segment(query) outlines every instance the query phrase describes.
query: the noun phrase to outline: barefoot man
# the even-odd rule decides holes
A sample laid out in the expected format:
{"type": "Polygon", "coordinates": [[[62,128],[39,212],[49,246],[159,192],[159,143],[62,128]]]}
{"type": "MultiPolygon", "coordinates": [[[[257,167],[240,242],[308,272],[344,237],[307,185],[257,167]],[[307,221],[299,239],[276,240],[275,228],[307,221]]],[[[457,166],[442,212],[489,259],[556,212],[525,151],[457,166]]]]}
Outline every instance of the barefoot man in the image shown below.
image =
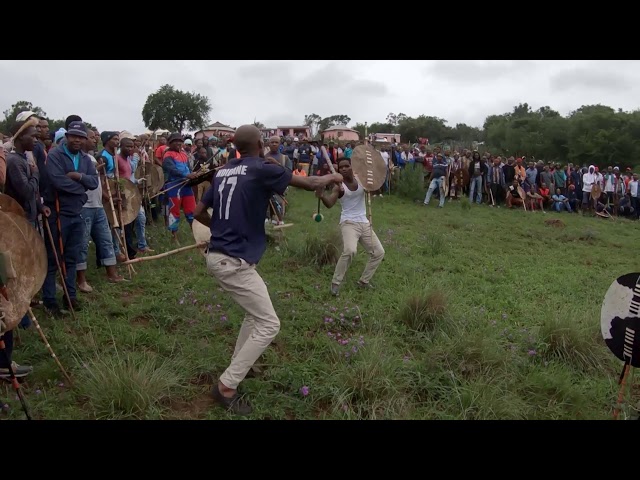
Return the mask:
{"type": "Polygon", "coordinates": [[[364,271],[358,282],[358,286],[364,288],[371,288],[370,281],[384,257],[385,252],[377,236],[373,231],[366,215],[365,190],[353,173],[350,159],[340,158],[338,165],[338,172],[343,176],[344,180],[342,187],[335,185],[327,197],[323,189],[315,192],[327,208],[333,207],[339,198],[342,209],[340,223],[343,239],[343,252],[337,263],[331,285],[331,293],[336,297],[339,293],[339,288],[350,265],[357,252],[357,243],[360,242],[370,256],[364,271]]]}
{"type": "Polygon", "coordinates": [[[272,304],[266,285],[255,269],[266,249],[266,237],[264,223],[264,213],[268,207],[268,202],[273,192],[282,195],[289,185],[311,191],[343,180],[339,174],[320,177],[293,176],[291,171],[269,159],[262,158],[264,147],[260,130],[251,124],[238,127],[234,141],[241,158],[230,158],[227,164],[217,172],[212,185],[197,206],[194,215],[199,222],[210,226],[211,236],[206,259],[208,273],[215,277],[219,284],[246,313],[230,364],[212,390],[213,397],[223,406],[235,413],[245,415],[251,413],[251,407],[237,392],[237,388],[255,362],[262,354],[279,332],[280,322],[272,304]],[[213,215],[209,217],[208,208],[213,208],[213,215]]]}

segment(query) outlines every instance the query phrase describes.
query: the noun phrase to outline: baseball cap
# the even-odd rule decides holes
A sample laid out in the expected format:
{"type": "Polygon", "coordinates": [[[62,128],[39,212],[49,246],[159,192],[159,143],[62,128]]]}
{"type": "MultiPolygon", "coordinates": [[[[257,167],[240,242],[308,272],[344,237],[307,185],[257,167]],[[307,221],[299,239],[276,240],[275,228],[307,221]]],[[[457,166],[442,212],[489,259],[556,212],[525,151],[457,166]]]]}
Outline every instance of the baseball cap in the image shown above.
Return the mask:
{"type": "Polygon", "coordinates": [[[19,122],[25,121],[36,114],[35,112],[31,111],[23,111],[25,112],[20,112],[16,117],[16,121],[19,122]]]}
{"type": "Polygon", "coordinates": [[[87,130],[85,124],[80,121],[74,121],[69,124],[69,128],[67,131],[66,135],[72,135],[84,138],[88,138],[87,130]]]}
{"type": "Polygon", "coordinates": [[[192,145],[192,141],[191,139],[187,139],[183,142],[187,145],[192,145]]]}

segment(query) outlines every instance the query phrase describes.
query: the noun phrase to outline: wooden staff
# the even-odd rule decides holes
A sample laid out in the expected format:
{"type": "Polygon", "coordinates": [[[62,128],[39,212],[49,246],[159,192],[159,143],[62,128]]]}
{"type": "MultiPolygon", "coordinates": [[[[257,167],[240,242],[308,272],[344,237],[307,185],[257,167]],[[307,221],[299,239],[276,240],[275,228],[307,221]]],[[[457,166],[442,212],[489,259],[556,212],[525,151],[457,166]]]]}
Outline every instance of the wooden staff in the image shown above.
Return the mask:
{"type": "MultiPolygon", "coordinates": [[[[98,168],[98,173],[104,175],[105,186],[109,200],[113,221],[114,224],[111,227],[111,229],[119,228],[119,223],[114,204],[109,182],[106,171],[106,164],[102,163],[98,168]]],[[[126,245],[123,245],[120,236],[116,233],[116,237],[121,248],[126,248],[126,245]]],[[[118,161],[117,160],[114,154],[114,161],[118,161]]]]}
{"type": "Polygon", "coordinates": [[[617,404],[614,410],[613,418],[616,420],[618,419],[620,410],[621,409],[621,405],[624,399],[624,394],[625,392],[627,379],[630,371],[630,363],[626,362],[624,366],[622,374],[619,380],[620,389],[618,395],[617,404]]]}
{"type": "MultiPolygon", "coordinates": [[[[104,169],[104,176],[106,187],[105,186],[109,200],[110,206],[114,223],[111,228],[118,228],[119,226],[118,220],[115,209],[108,179],[106,172],[106,164],[102,163],[104,164],[98,170],[99,172],[104,169]]],[[[117,161],[114,156],[114,161],[117,161]]]]}
{"type": "Polygon", "coordinates": [[[50,354],[61,370],[66,379],[70,385],[74,384],[61,363],[53,350],[39,324],[30,307],[28,311],[31,320],[34,324],[39,334],[50,354]]]}
{"type": "MultiPolygon", "coordinates": [[[[122,199],[119,181],[120,180],[117,153],[114,157],[115,169],[116,193],[118,200],[118,204],[119,222],[121,225],[120,231],[121,239],[121,243],[123,246],[123,250],[126,261],[123,263],[128,265],[129,258],[126,241],[125,230],[122,218],[122,199]]],[[[132,279],[133,275],[133,271],[132,267],[128,266],[129,278],[132,279]]]]}
{"type": "MultiPolygon", "coordinates": [[[[43,222],[45,226],[54,257],[58,271],[60,276],[64,294],[67,300],[68,306],[73,317],[75,321],[76,319],[75,312],[73,308],[66,284],[66,274],[64,274],[55,246],[52,235],[50,226],[47,218],[45,218],[43,222]]],[[[61,232],[58,233],[61,235],[61,232]]]]}
{"type": "Polygon", "coordinates": [[[126,265],[130,265],[136,263],[147,261],[155,260],[169,256],[178,253],[192,249],[206,247],[208,242],[201,242],[196,244],[180,248],[163,253],[158,255],[141,257],[130,260],[128,260],[122,264],[126,265]]]}

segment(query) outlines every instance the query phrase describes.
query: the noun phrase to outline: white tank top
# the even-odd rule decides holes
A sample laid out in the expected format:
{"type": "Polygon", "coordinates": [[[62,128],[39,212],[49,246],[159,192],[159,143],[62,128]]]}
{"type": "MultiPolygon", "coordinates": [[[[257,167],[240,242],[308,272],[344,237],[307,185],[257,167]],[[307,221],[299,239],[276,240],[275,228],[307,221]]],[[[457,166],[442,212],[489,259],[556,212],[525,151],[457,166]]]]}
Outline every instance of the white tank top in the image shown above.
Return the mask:
{"type": "Polygon", "coordinates": [[[356,191],[351,191],[346,184],[342,184],[344,191],[343,197],[339,198],[342,209],[340,221],[341,224],[346,221],[350,221],[360,223],[369,223],[366,214],[365,195],[365,191],[358,181],[358,187],[356,191]]]}

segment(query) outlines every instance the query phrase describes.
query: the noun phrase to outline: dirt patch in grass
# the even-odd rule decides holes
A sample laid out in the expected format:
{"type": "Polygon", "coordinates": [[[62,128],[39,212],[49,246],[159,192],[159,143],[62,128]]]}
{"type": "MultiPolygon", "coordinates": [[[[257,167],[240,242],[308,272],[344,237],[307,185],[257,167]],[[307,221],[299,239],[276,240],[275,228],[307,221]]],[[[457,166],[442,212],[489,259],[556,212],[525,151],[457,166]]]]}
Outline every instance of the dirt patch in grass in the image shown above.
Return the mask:
{"type": "Polygon", "coordinates": [[[215,406],[215,403],[209,392],[201,393],[191,399],[178,399],[170,401],[168,407],[171,412],[166,417],[173,419],[203,419],[208,411],[215,406]]]}

